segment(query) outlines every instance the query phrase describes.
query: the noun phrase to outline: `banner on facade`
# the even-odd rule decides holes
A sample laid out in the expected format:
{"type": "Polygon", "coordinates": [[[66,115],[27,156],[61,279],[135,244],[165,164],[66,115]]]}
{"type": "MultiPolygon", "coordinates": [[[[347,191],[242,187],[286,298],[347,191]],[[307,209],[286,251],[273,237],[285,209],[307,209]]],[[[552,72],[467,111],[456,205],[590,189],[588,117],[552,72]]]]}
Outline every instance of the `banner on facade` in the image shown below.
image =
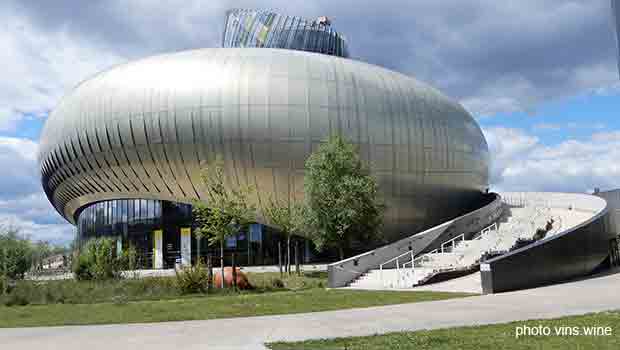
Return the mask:
{"type": "Polygon", "coordinates": [[[191,228],[181,228],[181,263],[183,266],[187,266],[191,265],[191,228]]]}
{"type": "Polygon", "coordinates": [[[163,230],[154,230],[153,233],[153,269],[163,269],[163,244],[162,240],[163,236],[163,230]]]}

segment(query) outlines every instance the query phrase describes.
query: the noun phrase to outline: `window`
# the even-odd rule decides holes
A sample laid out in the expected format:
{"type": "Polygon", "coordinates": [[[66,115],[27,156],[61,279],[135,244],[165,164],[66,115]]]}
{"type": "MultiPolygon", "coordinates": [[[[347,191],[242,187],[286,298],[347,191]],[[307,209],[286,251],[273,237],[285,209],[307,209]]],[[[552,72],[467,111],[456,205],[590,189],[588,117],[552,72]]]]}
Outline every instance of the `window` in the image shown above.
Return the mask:
{"type": "Polygon", "coordinates": [[[237,237],[235,236],[229,236],[231,237],[227,237],[226,242],[226,247],[229,248],[236,248],[237,246],[237,237]]]}

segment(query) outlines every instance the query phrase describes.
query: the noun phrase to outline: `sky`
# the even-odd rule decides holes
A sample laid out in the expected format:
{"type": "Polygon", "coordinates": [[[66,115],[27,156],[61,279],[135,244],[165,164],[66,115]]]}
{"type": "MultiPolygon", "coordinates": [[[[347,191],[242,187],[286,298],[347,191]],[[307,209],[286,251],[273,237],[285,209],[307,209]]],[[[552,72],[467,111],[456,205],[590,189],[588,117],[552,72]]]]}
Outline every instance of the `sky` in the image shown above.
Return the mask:
{"type": "Polygon", "coordinates": [[[234,7],[257,8],[310,18],[327,14],[335,28],[347,37],[352,58],[383,66],[406,74],[433,85],[462,104],[479,122],[488,141],[491,155],[491,188],[496,191],[523,190],[580,192],[620,187],[620,89],[616,45],[609,0],[532,0],[510,1],[484,0],[401,1],[391,0],[238,1],[234,0],[107,0],[71,1],[1,0],[0,5],[0,91],[0,225],[14,225],[33,239],[65,244],[73,240],[74,230],[50,205],[41,188],[36,157],[40,132],[48,115],[61,98],[81,81],[113,65],[160,53],[220,45],[225,11],[234,7]]]}

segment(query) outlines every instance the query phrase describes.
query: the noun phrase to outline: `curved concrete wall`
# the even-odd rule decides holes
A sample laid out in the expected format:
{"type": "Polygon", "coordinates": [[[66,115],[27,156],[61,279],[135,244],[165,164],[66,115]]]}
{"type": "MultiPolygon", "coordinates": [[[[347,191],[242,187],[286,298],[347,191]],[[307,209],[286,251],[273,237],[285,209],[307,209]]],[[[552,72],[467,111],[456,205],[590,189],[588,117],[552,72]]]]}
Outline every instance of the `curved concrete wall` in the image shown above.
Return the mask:
{"type": "Polygon", "coordinates": [[[608,212],[609,212],[604,221],[606,231],[612,233],[616,235],[620,235],[620,189],[613,190],[600,192],[595,192],[594,195],[602,198],[607,201],[608,208],[608,212]]]}
{"type": "Polygon", "coordinates": [[[609,240],[614,236],[605,230],[604,220],[608,212],[606,201],[598,197],[585,194],[555,193],[501,193],[506,197],[514,197],[521,196],[526,200],[543,202],[552,208],[580,211],[591,214],[589,218],[571,227],[567,227],[557,234],[499,257],[491,259],[481,264],[482,286],[484,293],[494,293],[535,287],[548,284],[560,282],[590,273],[605,260],[609,252],[609,240]]]}
{"type": "Polygon", "coordinates": [[[406,252],[411,251],[415,255],[432,250],[447,241],[461,234],[473,234],[495,222],[501,216],[503,207],[500,195],[492,193],[488,203],[482,207],[469,213],[388,245],[364,253],[332,264],[328,265],[328,284],[330,288],[343,287],[371,269],[377,269],[383,263],[406,252]]]}

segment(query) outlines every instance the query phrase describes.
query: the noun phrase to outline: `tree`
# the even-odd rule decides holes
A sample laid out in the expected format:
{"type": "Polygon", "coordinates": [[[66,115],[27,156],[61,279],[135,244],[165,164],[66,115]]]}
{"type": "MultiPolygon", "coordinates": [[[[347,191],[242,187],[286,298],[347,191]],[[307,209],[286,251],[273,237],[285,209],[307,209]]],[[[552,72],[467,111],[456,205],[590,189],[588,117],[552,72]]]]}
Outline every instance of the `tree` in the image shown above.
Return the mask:
{"type": "Polygon", "coordinates": [[[285,264],[285,269],[290,275],[291,255],[290,251],[291,245],[290,243],[292,235],[302,232],[303,228],[302,213],[303,209],[302,204],[288,201],[279,201],[271,196],[262,208],[263,215],[269,224],[276,227],[282,232],[286,239],[286,245],[287,253],[285,264]]]}
{"type": "Polygon", "coordinates": [[[377,199],[378,188],[377,181],[363,165],[354,146],[338,135],[329,138],[328,142],[320,146],[306,161],[306,170],[304,182],[307,211],[304,215],[307,224],[312,228],[310,232],[312,240],[319,250],[329,247],[337,248],[341,259],[344,259],[344,249],[349,247],[354,240],[363,241],[375,239],[380,233],[384,207],[377,199]]]}
{"type": "Polygon", "coordinates": [[[32,244],[26,238],[20,237],[17,229],[10,227],[0,227],[0,273],[4,293],[9,279],[21,279],[32,265],[33,251],[32,244]]]}
{"type": "Polygon", "coordinates": [[[201,178],[206,190],[207,202],[195,201],[193,212],[198,225],[194,232],[199,236],[209,237],[209,245],[220,244],[220,258],[222,278],[222,289],[224,285],[224,244],[226,239],[236,234],[250,223],[255,220],[255,207],[249,203],[249,197],[253,190],[248,186],[227,186],[225,169],[222,160],[218,157],[212,164],[208,164],[202,171],[201,178]]]}
{"type": "Polygon", "coordinates": [[[116,256],[116,241],[108,237],[94,238],[85,243],[80,252],[77,258],[74,262],[73,271],[77,280],[104,280],[122,277],[122,270],[130,265],[135,266],[135,263],[128,260],[136,257],[129,257],[129,254],[135,255],[135,249],[128,249],[124,255],[116,256]]]}

